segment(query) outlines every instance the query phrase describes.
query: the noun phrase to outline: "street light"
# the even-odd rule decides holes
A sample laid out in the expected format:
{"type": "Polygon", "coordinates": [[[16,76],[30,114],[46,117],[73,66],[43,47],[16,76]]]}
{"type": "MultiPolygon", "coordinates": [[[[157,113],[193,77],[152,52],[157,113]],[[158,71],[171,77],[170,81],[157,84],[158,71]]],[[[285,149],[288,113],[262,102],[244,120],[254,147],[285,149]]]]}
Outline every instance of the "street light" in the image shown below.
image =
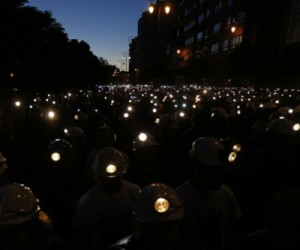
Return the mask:
{"type": "MultiPolygon", "coordinates": [[[[156,8],[156,6],[158,6],[158,10],[160,13],[160,8],[163,1],[157,0],[157,1],[156,5],[152,4],[152,3],[150,4],[148,9],[150,14],[153,14],[156,8]]],[[[166,3],[164,7],[165,14],[169,14],[171,10],[171,9],[170,5],[166,3]]]]}

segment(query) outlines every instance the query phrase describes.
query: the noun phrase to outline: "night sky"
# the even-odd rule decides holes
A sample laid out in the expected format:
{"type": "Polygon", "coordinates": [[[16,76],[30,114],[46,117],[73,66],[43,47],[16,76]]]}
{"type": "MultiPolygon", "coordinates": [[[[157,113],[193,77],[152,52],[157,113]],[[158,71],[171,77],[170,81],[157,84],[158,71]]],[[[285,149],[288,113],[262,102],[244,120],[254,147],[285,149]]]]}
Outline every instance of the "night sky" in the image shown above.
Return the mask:
{"type": "Polygon", "coordinates": [[[138,20],[141,16],[143,11],[147,10],[149,4],[149,0],[28,0],[28,5],[37,7],[41,11],[47,10],[51,11],[53,16],[63,27],[68,35],[69,39],[83,40],[89,44],[93,53],[97,56],[106,59],[110,64],[118,66],[119,63],[122,58],[122,53],[129,50],[129,40],[137,35],[137,26],[138,20]]]}

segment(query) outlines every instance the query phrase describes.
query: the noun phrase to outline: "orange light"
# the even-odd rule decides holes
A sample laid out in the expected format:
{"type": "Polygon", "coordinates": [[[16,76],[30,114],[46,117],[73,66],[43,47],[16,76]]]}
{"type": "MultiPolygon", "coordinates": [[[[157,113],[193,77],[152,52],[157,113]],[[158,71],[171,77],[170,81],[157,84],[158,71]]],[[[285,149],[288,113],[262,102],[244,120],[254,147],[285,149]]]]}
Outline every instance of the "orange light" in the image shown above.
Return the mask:
{"type": "Polygon", "coordinates": [[[165,13],[168,14],[170,13],[171,9],[169,5],[166,5],[165,8],[165,13]]]}

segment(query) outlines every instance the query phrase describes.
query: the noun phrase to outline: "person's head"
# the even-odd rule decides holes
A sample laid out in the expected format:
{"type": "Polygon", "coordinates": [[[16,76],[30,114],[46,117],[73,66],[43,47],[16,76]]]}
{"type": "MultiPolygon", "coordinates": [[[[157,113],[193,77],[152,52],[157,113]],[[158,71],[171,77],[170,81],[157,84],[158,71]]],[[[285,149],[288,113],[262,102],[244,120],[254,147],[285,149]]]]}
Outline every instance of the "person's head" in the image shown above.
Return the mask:
{"type": "Polygon", "coordinates": [[[184,216],[184,210],[182,202],[173,189],[166,184],[158,183],[153,183],[144,187],[137,196],[134,208],[134,212],[137,220],[140,226],[140,229],[144,238],[145,242],[150,249],[172,249],[177,241],[181,222],[184,216]]]}
{"type": "Polygon", "coordinates": [[[219,189],[220,185],[222,184],[222,180],[223,176],[225,155],[226,155],[224,146],[220,141],[212,137],[202,137],[197,139],[193,142],[192,147],[190,153],[190,158],[192,166],[192,172],[191,181],[197,186],[203,189],[208,190],[215,190],[219,189]]]}
{"type": "Polygon", "coordinates": [[[124,152],[120,151],[113,147],[105,147],[97,153],[93,166],[92,165],[93,170],[94,178],[100,182],[105,191],[109,192],[113,192],[117,188],[118,188],[123,176],[127,172],[128,166],[128,158],[124,152]]]}
{"type": "Polygon", "coordinates": [[[63,139],[56,139],[50,143],[48,147],[47,156],[47,162],[50,162],[51,165],[60,165],[65,164],[71,160],[72,160],[73,156],[73,152],[72,145],[67,141],[63,139]]]}
{"type": "Polygon", "coordinates": [[[40,210],[39,201],[31,189],[23,184],[17,183],[8,183],[0,186],[0,235],[1,243],[3,243],[4,249],[12,249],[6,247],[13,246],[13,249],[19,249],[14,247],[18,246],[22,247],[33,239],[33,240],[38,241],[48,232],[52,229],[52,223],[47,214],[40,210]]]}
{"type": "Polygon", "coordinates": [[[157,143],[155,138],[151,134],[144,132],[140,132],[135,138],[133,142],[133,148],[135,163],[145,168],[150,167],[150,165],[153,165],[157,155],[157,151],[158,143],[157,143]]]}
{"type": "Polygon", "coordinates": [[[116,140],[116,134],[114,130],[110,127],[104,126],[102,126],[98,128],[96,132],[96,146],[100,148],[108,147],[109,146],[113,146],[116,140]]]}

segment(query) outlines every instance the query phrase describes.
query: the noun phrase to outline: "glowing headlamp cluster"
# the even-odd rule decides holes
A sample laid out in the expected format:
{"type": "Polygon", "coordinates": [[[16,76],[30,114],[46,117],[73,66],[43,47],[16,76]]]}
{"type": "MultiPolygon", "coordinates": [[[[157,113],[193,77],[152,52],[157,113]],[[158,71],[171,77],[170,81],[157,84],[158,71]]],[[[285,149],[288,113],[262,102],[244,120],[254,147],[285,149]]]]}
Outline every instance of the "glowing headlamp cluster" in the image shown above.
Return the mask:
{"type": "Polygon", "coordinates": [[[233,163],[236,161],[238,155],[237,153],[241,151],[241,145],[239,144],[234,144],[232,148],[232,152],[228,155],[228,162],[233,163]]]}

